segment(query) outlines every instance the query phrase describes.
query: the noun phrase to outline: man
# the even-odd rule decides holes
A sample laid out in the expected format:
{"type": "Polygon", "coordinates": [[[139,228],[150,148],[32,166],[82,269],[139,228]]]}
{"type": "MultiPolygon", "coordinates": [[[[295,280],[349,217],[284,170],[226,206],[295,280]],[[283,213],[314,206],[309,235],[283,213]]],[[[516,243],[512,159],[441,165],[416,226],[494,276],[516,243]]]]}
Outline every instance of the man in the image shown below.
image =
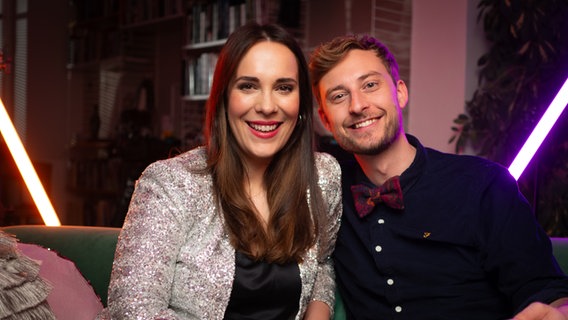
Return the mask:
{"type": "Polygon", "coordinates": [[[568,279],[561,271],[553,256],[549,239],[537,223],[525,198],[520,194],[515,180],[502,166],[478,157],[444,154],[422,146],[416,138],[403,132],[402,111],[408,100],[407,86],[399,77],[397,63],[388,49],[374,38],[347,36],[334,39],[315,50],[310,63],[313,89],[320,106],[319,112],[323,122],[343,149],[354,154],[356,161],[343,164],[343,183],[344,211],[334,256],[339,290],[349,319],[504,319],[514,317],[518,320],[537,319],[568,319],[568,279]],[[400,198],[386,190],[369,190],[378,187],[401,187],[400,198]]]}

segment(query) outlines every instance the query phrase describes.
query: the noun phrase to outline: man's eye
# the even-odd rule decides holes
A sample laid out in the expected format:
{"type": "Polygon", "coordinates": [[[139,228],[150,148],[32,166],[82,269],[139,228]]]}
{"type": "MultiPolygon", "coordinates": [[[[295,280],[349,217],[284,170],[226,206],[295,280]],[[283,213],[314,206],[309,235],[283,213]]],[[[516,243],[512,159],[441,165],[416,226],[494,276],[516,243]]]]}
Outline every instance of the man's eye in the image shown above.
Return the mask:
{"type": "Polygon", "coordinates": [[[365,85],[367,88],[373,88],[377,86],[378,84],[375,82],[370,82],[365,85]]]}
{"type": "Polygon", "coordinates": [[[342,100],[346,95],[347,94],[341,93],[340,94],[336,94],[331,97],[331,101],[334,102],[338,102],[342,100]]]}

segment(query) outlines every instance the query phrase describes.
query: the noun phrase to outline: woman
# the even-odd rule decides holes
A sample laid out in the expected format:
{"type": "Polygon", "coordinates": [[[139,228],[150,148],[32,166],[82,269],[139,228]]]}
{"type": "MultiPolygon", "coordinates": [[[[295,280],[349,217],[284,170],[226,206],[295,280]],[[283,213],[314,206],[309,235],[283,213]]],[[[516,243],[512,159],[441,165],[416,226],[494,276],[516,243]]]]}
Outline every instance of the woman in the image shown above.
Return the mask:
{"type": "Polygon", "coordinates": [[[291,35],[278,26],[248,24],[233,33],[221,51],[216,68],[207,110],[205,127],[206,145],[149,166],[138,181],[118,243],[109,290],[109,306],[103,317],[115,319],[329,319],[334,304],[334,274],[329,257],[334,245],[341,209],[340,169],[336,161],[327,154],[313,153],[312,100],[307,67],[302,51],[291,35]]]}

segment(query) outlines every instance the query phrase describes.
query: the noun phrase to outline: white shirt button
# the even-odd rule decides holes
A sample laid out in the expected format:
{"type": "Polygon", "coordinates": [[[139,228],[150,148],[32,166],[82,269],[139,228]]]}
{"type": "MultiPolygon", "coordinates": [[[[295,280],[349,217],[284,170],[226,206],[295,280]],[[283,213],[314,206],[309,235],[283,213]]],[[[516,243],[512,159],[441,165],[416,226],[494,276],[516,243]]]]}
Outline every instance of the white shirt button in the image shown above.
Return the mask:
{"type": "Polygon", "coordinates": [[[387,282],[388,285],[393,285],[394,284],[394,280],[392,279],[388,279],[387,282]]]}
{"type": "Polygon", "coordinates": [[[402,307],[400,306],[396,306],[395,309],[396,312],[399,313],[402,311],[402,307]]]}
{"type": "Polygon", "coordinates": [[[377,252],[381,252],[382,251],[382,247],[379,245],[378,244],[375,248],[376,253],[377,252]]]}
{"type": "Polygon", "coordinates": [[[385,220],[383,219],[379,219],[378,222],[378,224],[384,224],[385,222],[385,220]]]}

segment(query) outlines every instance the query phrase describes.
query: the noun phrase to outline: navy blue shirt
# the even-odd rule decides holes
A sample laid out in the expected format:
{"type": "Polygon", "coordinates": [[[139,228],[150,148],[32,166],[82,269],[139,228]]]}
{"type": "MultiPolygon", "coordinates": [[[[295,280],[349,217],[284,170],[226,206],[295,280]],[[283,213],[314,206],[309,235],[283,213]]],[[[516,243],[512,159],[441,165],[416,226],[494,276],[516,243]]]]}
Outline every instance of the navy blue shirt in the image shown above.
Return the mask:
{"type": "Polygon", "coordinates": [[[508,319],[532,301],[550,302],[568,295],[568,279],[561,271],[553,255],[550,240],[537,222],[528,203],[519,191],[515,180],[504,167],[479,157],[447,154],[423,147],[415,137],[407,135],[408,140],[417,150],[413,164],[400,176],[405,208],[401,210],[391,209],[380,202],[367,217],[358,218],[349,186],[363,183],[373,186],[356,162],[343,163],[343,198],[344,212],[334,255],[338,286],[349,319],[419,319],[424,320],[461,319],[508,319]]]}

